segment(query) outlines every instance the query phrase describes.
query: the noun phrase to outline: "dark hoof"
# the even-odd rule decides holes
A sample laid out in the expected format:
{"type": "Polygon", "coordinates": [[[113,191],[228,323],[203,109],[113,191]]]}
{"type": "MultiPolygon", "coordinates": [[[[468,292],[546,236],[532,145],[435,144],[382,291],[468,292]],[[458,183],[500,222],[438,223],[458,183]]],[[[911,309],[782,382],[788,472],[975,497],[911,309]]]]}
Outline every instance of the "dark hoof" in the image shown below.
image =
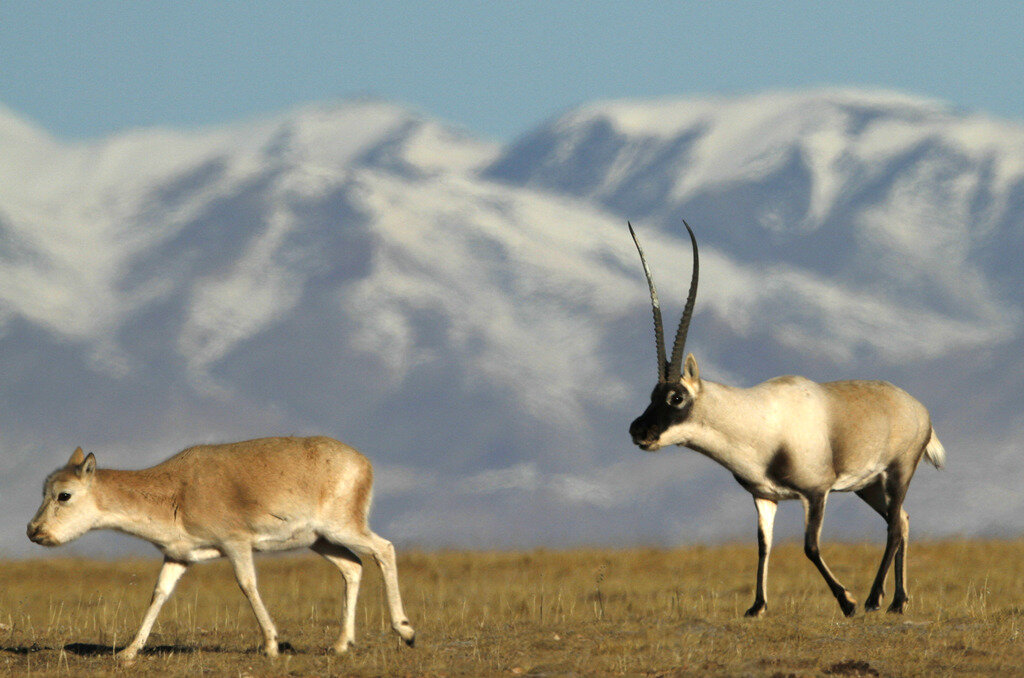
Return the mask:
{"type": "Polygon", "coordinates": [[[903,614],[906,606],[907,602],[906,600],[894,600],[891,605],[887,609],[887,613],[894,614],[903,614]]]}
{"type": "Polygon", "coordinates": [[[873,588],[870,592],[864,604],[865,612],[870,612],[878,610],[881,606],[881,602],[884,596],[884,590],[877,590],[873,588]]]}
{"type": "Polygon", "coordinates": [[[846,617],[850,617],[854,616],[856,609],[856,602],[848,597],[845,599],[838,599],[841,609],[843,613],[846,617]]]}
{"type": "Polygon", "coordinates": [[[408,647],[414,647],[415,641],[415,633],[411,626],[410,622],[408,620],[404,620],[394,627],[408,647]]]}
{"type": "Polygon", "coordinates": [[[766,611],[766,605],[762,603],[756,603],[744,613],[744,616],[748,618],[759,618],[764,616],[766,611]]]}

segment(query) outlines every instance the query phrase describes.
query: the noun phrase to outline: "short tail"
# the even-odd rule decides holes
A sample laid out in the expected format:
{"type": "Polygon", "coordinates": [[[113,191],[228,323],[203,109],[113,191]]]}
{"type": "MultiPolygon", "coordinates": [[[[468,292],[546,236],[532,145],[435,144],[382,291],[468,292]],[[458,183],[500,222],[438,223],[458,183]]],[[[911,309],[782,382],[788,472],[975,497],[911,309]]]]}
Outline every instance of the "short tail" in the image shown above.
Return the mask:
{"type": "Polygon", "coordinates": [[[934,428],[932,428],[929,440],[925,449],[925,456],[928,462],[932,464],[935,468],[940,469],[944,468],[946,455],[945,450],[942,444],[939,440],[935,432],[934,428]]]}

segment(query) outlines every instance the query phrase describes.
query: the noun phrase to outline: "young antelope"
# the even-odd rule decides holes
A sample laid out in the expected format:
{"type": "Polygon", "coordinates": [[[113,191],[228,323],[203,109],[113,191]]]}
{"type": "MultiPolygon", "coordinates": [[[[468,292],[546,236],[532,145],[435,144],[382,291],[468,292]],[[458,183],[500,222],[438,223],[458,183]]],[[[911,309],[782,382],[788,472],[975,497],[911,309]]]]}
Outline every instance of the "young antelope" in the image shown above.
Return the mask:
{"type": "Polygon", "coordinates": [[[97,468],[95,456],[76,449],[65,466],[50,474],[44,483],[42,504],[26,530],[31,541],[47,546],[63,545],[94,529],[113,529],[153,542],[165,557],[149,605],[134,640],[117,654],[123,660],[133,660],[143,647],[160,610],[189,564],[225,556],[231,563],[239,586],[249,601],[263,634],[263,651],[270,657],[278,655],[278,634],[257,590],[253,552],[310,548],[338,567],[344,579],[346,595],[341,634],[333,650],[342,654],[354,645],[356,603],[362,569],[362,558],[372,556],[382,571],[393,628],[410,647],[416,635],[402,608],[393,544],[369,530],[367,520],[372,494],[373,471],[370,462],[356,450],[328,437],[268,438],[228,444],[194,446],[149,469],[128,471],[97,468]]]}

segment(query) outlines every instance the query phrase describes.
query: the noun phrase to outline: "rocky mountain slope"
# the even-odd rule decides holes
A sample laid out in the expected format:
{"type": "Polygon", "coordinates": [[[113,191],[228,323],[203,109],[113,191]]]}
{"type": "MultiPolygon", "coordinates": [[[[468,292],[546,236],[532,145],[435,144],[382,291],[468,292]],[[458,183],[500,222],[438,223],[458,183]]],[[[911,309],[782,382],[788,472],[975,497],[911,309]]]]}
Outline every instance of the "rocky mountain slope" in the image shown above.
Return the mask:
{"type": "MultiPolygon", "coordinates": [[[[1016,483],[1024,422],[1013,405],[1022,394],[1021,254],[1024,243],[1024,126],[893,93],[825,90],[730,99],[595,103],[567,113],[503,148],[379,100],[312,106],[268,119],[194,132],[139,130],[95,142],[66,144],[0,108],[0,508],[0,550],[34,553],[22,534],[43,477],[81,443],[105,465],[136,467],[153,463],[191,443],[280,434],[328,433],[362,448],[379,467],[375,528],[403,543],[470,546],[659,542],[736,537],[754,531],[749,499],[724,470],[686,450],[647,456],[630,446],[625,428],[642,407],[655,376],[646,289],[624,222],[630,218],[644,237],[666,307],[681,305],[690,271],[680,218],[695,226],[702,249],[702,282],[690,342],[706,377],[744,385],[794,371],[813,378],[882,377],[901,383],[931,408],[951,461],[945,473],[922,472],[911,488],[910,508],[917,533],[1014,532],[1024,527],[1016,483]]],[[[882,525],[854,499],[833,501],[827,531],[853,538],[879,533],[882,525]]],[[[783,534],[799,531],[798,508],[779,520],[783,534]]],[[[109,541],[89,537],[79,549],[105,549],[109,541]]]]}

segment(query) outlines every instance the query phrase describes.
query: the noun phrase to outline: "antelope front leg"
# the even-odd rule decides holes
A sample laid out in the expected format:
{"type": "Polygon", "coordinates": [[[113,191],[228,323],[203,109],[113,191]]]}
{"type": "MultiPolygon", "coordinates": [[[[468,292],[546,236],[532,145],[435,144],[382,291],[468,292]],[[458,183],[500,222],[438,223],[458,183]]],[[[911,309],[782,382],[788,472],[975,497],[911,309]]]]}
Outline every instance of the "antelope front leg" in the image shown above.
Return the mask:
{"type": "Polygon", "coordinates": [[[746,611],[745,616],[750,617],[760,617],[764,615],[766,608],[766,596],[767,568],[773,537],[773,523],[777,509],[776,501],[754,497],[754,501],[758,516],[758,561],[755,600],[752,606],[746,611]]]}
{"type": "Polygon", "coordinates": [[[144,647],[156,619],[164,603],[172,592],[176,584],[187,569],[187,564],[165,558],[157,579],[152,596],[150,605],[144,616],[140,627],[135,637],[129,645],[116,654],[116,658],[122,661],[129,662],[135,659],[139,651],[144,647]]]}

